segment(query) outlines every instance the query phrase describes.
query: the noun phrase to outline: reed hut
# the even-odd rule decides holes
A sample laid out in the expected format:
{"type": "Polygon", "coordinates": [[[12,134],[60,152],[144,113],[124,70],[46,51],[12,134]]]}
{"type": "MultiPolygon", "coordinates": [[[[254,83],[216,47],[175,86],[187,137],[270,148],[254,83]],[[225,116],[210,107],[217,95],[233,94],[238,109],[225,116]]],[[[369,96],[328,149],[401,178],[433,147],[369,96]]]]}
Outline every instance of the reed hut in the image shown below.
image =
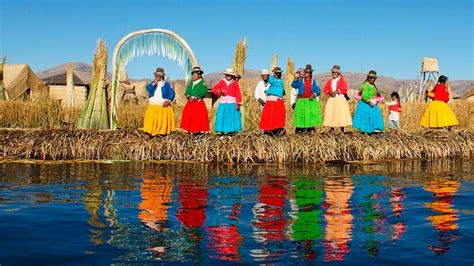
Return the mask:
{"type": "Polygon", "coordinates": [[[470,102],[474,102],[474,87],[473,87],[462,96],[462,100],[464,100],[470,102]]]}
{"type": "Polygon", "coordinates": [[[7,100],[29,100],[41,95],[47,95],[47,91],[44,85],[41,80],[32,70],[29,65],[25,64],[5,64],[3,70],[3,77],[5,96],[7,100]]]}
{"type": "MultiPolygon", "coordinates": [[[[66,64],[45,71],[40,73],[39,72],[39,76],[46,85],[49,93],[49,97],[53,99],[65,100],[67,95],[67,64],[66,64]]],[[[72,76],[74,87],[74,95],[76,106],[82,107],[86,101],[90,90],[91,75],[91,71],[86,71],[79,66],[74,65],[73,78],[72,76]]]]}

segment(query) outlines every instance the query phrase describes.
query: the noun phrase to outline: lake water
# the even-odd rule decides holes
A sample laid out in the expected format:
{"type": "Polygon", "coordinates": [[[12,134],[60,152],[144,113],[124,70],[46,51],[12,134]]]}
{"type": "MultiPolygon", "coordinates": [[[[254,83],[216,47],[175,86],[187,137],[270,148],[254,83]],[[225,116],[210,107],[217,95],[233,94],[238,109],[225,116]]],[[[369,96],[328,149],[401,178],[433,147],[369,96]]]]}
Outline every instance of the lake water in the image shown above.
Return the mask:
{"type": "Polygon", "coordinates": [[[467,159],[451,160],[390,162],[377,164],[327,165],[267,165],[237,166],[182,163],[125,163],[71,162],[54,163],[36,162],[0,162],[0,264],[101,264],[139,262],[170,263],[177,262],[209,264],[226,263],[276,263],[287,264],[338,263],[357,264],[440,263],[470,265],[474,264],[474,161],[467,159]]]}

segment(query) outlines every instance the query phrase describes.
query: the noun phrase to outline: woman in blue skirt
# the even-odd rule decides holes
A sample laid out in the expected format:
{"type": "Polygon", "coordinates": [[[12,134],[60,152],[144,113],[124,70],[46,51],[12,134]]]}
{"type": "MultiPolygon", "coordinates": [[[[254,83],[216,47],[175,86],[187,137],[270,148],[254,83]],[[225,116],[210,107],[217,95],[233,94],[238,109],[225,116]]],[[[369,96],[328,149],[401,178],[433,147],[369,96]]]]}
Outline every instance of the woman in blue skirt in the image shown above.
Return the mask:
{"type": "Polygon", "coordinates": [[[375,84],[377,77],[376,71],[372,70],[368,73],[366,81],[362,84],[361,89],[361,98],[356,108],[353,120],[353,128],[359,129],[361,132],[369,134],[381,132],[384,130],[384,122],[381,110],[377,104],[380,102],[383,102],[383,96],[377,93],[377,88],[375,84]]]}
{"type": "Polygon", "coordinates": [[[219,99],[219,104],[217,110],[214,131],[220,134],[232,134],[242,130],[242,125],[240,107],[242,100],[242,96],[239,84],[235,79],[236,75],[231,68],[222,73],[225,75],[225,78],[220,80],[218,83],[213,86],[212,91],[219,99]]]}

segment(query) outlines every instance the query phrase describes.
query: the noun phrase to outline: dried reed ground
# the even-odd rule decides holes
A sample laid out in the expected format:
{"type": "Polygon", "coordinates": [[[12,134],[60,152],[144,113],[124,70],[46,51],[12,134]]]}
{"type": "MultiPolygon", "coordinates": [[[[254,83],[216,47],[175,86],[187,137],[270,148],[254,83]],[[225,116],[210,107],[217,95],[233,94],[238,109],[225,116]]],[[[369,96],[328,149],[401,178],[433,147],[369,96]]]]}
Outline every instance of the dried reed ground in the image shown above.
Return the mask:
{"type": "MultiPolygon", "coordinates": [[[[365,136],[353,131],[345,134],[329,135],[326,128],[319,128],[316,134],[293,136],[292,116],[294,111],[287,105],[287,129],[290,135],[282,138],[275,138],[259,135],[258,128],[260,109],[250,92],[245,90],[243,119],[247,131],[229,139],[211,135],[193,137],[183,133],[175,133],[165,138],[150,139],[139,130],[142,126],[146,104],[120,106],[118,110],[119,127],[124,128],[116,131],[80,130],[73,130],[74,123],[68,121],[77,121],[81,110],[63,110],[59,101],[52,100],[30,101],[0,101],[0,128],[36,128],[28,130],[0,129],[0,158],[47,159],[51,160],[68,159],[152,160],[186,160],[206,162],[257,163],[296,162],[323,162],[333,160],[378,160],[412,158],[442,158],[473,155],[474,104],[466,101],[454,101],[450,103],[460,123],[457,131],[425,131],[419,126],[419,122],[426,107],[425,103],[403,103],[404,111],[401,116],[402,131],[398,132],[388,132],[374,136],[365,136]]],[[[182,106],[175,106],[175,124],[179,125],[182,106]]],[[[321,105],[323,111],[326,99],[322,96],[321,105]]],[[[209,111],[212,120],[216,107],[209,111]]],[[[356,103],[351,100],[350,104],[353,111],[356,103]]],[[[387,108],[383,108],[385,120],[387,116],[387,108]]]]}
{"type": "Polygon", "coordinates": [[[362,160],[368,161],[413,158],[448,158],[460,156],[469,157],[474,155],[474,132],[466,131],[427,131],[422,134],[414,134],[394,131],[372,136],[368,136],[354,132],[334,134],[322,133],[299,135],[290,135],[280,138],[266,136],[255,133],[244,133],[236,135],[231,138],[212,135],[193,136],[182,132],[177,132],[162,138],[150,138],[141,131],[134,129],[124,129],[112,131],[55,129],[47,130],[28,130],[2,129],[0,133],[0,158],[59,160],[81,159],[104,160],[176,160],[206,162],[247,163],[272,163],[295,162],[316,163],[337,160],[351,161],[362,160]]]}

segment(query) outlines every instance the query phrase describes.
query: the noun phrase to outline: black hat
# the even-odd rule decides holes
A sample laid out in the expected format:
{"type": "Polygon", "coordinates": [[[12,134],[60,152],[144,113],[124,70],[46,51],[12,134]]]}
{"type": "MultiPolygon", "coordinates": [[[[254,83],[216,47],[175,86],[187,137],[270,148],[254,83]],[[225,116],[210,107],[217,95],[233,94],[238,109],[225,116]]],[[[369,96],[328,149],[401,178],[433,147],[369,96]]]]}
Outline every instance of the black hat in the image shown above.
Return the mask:
{"type": "Polygon", "coordinates": [[[282,69],[279,67],[275,67],[272,71],[272,72],[277,73],[282,73],[282,69]]]}
{"type": "Polygon", "coordinates": [[[313,72],[313,70],[311,64],[307,64],[304,70],[306,72],[313,72]]]}
{"type": "Polygon", "coordinates": [[[154,75],[158,75],[165,76],[165,73],[163,68],[159,67],[158,67],[154,73],[154,75]]]}
{"type": "Polygon", "coordinates": [[[191,74],[196,73],[201,74],[201,75],[205,72],[198,66],[194,66],[192,69],[191,74]]]}
{"type": "Polygon", "coordinates": [[[377,78],[377,72],[374,70],[370,70],[367,76],[368,77],[373,78],[377,78]]]}

